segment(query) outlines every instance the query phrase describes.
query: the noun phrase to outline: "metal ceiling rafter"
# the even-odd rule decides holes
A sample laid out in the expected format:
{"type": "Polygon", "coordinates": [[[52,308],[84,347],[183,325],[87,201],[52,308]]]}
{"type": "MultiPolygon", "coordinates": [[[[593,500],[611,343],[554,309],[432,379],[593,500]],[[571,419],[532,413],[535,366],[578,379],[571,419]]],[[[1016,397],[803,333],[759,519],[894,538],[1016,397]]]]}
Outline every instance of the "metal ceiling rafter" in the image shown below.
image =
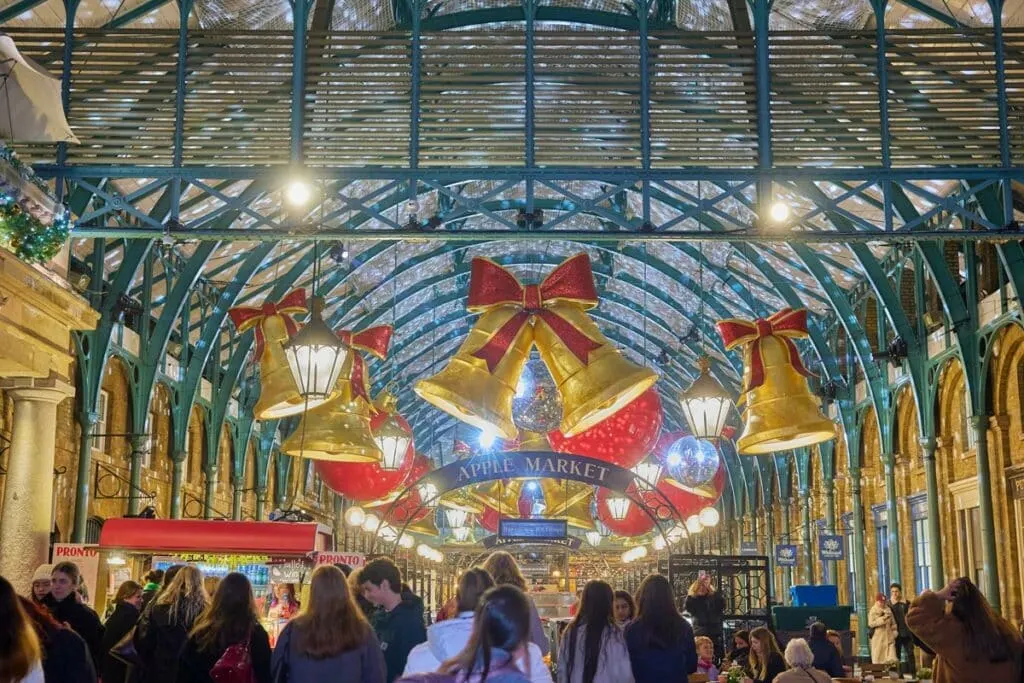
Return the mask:
{"type": "Polygon", "coordinates": [[[48,0],[18,0],[8,7],[0,11],[0,26],[11,20],[16,18],[22,14],[31,11],[48,0]]]}
{"type": "Polygon", "coordinates": [[[965,28],[964,24],[954,17],[930,5],[924,0],[894,0],[898,3],[906,6],[926,16],[954,29],[965,28]]]}

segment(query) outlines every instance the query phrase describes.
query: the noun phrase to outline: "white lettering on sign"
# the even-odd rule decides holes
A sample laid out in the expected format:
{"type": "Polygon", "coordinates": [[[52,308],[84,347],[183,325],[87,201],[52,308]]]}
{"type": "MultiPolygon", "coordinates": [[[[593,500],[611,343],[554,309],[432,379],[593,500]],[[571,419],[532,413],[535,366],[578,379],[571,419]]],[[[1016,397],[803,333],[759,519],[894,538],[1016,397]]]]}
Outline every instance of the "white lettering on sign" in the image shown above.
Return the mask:
{"type": "Polygon", "coordinates": [[[366,560],[365,555],[358,553],[337,552],[329,551],[321,551],[317,553],[316,564],[319,565],[331,564],[329,565],[342,564],[346,564],[354,568],[362,567],[366,565],[366,560]]]}

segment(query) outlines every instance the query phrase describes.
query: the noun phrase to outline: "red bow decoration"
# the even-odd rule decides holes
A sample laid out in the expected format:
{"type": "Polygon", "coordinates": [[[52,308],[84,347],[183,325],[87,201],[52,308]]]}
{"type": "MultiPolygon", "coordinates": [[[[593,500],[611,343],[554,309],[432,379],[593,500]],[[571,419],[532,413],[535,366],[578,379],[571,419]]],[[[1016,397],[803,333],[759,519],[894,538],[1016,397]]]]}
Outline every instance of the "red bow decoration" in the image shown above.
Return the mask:
{"type": "MultiPolygon", "coordinates": [[[[391,325],[373,327],[355,333],[349,330],[341,330],[336,333],[339,339],[352,349],[369,352],[383,361],[386,357],[393,330],[391,325]]],[[[351,373],[349,378],[351,383],[353,397],[361,397],[369,403],[369,389],[365,363],[359,353],[352,353],[351,373]]]]}
{"type": "Polygon", "coordinates": [[[559,303],[572,303],[589,310],[599,303],[588,256],[581,253],[566,260],[552,271],[540,285],[522,285],[512,273],[492,261],[482,258],[473,258],[467,308],[472,312],[482,312],[496,306],[517,305],[522,309],[508,320],[483,347],[474,352],[472,356],[485,360],[490,372],[494,370],[522,329],[534,316],[543,320],[582,363],[587,365],[589,353],[600,346],[547,306],[559,303]]]}
{"type": "Polygon", "coordinates": [[[769,336],[774,336],[784,343],[788,351],[791,364],[797,372],[806,377],[814,376],[803,364],[793,339],[808,337],[807,320],[807,313],[805,309],[797,309],[785,308],[767,318],[759,318],[753,321],[734,319],[719,321],[716,325],[727,350],[753,342],[751,357],[751,372],[749,384],[743,390],[747,392],[763,384],[765,380],[764,369],[760,340],[769,336]]]}
{"type": "Polygon", "coordinates": [[[261,307],[238,307],[230,309],[228,313],[238,332],[243,332],[251,328],[255,328],[256,351],[255,355],[256,359],[260,359],[263,353],[265,341],[261,323],[265,318],[277,315],[282,317],[289,337],[294,336],[298,328],[293,318],[294,314],[307,312],[307,301],[304,289],[295,289],[276,303],[265,301],[261,307]]]}

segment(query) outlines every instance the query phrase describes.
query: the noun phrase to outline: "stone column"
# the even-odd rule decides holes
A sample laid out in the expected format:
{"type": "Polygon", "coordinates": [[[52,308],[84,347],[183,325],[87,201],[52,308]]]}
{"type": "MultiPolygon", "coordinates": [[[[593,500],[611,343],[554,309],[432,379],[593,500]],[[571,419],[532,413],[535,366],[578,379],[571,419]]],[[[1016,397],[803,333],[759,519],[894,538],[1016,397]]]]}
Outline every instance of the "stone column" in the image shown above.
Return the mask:
{"type": "Polygon", "coordinates": [[[188,451],[180,450],[175,452],[172,458],[172,471],[171,494],[169,509],[170,519],[181,519],[183,512],[183,484],[185,468],[185,462],[189,455],[188,451]]]}
{"type": "Polygon", "coordinates": [[[266,506],[268,495],[267,487],[256,488],[256,500],[255,517],[257,521],[264,521],[266,513],[266,506]]]}
{"type": "Polygon", "coordinates": [[[35,567],[48,560],[50,535],[53,528],[52,507],[53,475],[55,451],[57,404],[75,393],[72,386],[58,379],[15,378],[2,380],[0,385],[14,402],[12,433],[0,525],[0,574],[12,582],[18,594],[27,594],[35,567]]]}

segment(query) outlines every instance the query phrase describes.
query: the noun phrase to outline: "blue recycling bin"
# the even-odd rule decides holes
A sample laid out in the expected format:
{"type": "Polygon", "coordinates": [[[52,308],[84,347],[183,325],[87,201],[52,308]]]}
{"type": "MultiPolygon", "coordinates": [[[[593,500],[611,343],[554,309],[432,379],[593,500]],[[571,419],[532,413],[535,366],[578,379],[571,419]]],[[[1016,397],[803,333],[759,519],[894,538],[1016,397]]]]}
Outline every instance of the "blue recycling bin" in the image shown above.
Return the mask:
{"type": "Polygon", "coordinates": [[[830,607],[839,606],[837,585],[793,585],[790,589],[790,597],[792,606],[811,607],[830,607]]]}

